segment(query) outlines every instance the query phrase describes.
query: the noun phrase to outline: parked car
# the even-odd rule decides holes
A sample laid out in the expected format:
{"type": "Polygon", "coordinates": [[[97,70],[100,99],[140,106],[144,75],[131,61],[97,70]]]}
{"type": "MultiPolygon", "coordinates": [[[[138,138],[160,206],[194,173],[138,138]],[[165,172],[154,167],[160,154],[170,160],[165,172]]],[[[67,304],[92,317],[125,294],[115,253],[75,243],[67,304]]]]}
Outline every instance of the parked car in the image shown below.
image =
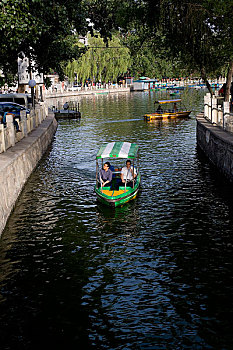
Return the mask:
{"type": "Polygon", "coordinates": [[[14,114],[16,118],[19,118],[20,116],[20,111],[25,110],[27,115],[28,114],[30,113],[30,110],[23,106],[19,104],[12,102],[0,102],[0,115],[2,116],[4,115],[4,111],[6,107],[10,108],[12,113],[14,114]]]}

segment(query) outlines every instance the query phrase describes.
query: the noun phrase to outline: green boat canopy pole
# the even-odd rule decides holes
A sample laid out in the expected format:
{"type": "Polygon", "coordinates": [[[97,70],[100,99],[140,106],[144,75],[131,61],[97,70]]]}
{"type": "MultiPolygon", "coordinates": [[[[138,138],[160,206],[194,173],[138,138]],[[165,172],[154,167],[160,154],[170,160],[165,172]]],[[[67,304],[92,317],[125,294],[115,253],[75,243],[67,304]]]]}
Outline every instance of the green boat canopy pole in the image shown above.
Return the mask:
{"type": "Polygon", "coordinates": [[[98,186],[98,161],[96,158],[96,186],[98,186]]]}
{"type": "Polygon", "coordinates": [[[133,160],[133,189],[134,187],[135,180],[134,177],[134,158],[133,160]]]}

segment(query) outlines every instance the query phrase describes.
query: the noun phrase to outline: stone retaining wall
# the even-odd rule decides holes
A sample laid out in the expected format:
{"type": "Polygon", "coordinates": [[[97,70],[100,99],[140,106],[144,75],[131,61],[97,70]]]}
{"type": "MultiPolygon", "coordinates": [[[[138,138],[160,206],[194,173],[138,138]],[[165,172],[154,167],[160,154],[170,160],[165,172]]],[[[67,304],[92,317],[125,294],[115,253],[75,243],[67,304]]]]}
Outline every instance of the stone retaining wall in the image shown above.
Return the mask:
{"type": "Polygon", "coordinates": [[[231,182],[233,182],[233,134],[224,130],[220,127],[216,126],[212,124],[203,117],[203,115],[199,115],[196,117],[197,123],[197,144],[209,159],[227,179],[231,182]]]}
{"type": "Polygon", "coordinates": [[[0,225],[0,236],[4,228],[11,212],[18,197],[29,176],[35,168],[44,153],[47,149],[52,140],[57,128],[57,122],[53,113],[49,113],[48,117],[42,122],[39,127],[30,133],[27,137],[23,139],[13,147],[9,148],[6,152],[0,154],[0,225]]]}
{"type": "Polygon", "coordinates": [[[111,93],[130,92],[130,87],[113,87],[115,88],[102,89],[94,88],[96,89],[92,88],[91,89],[87,88],[83,90],[68,91],[58,92],[53,92],[55,93],[49,92],[45,93],[45,99],[65,97],[76,96],[90,95],[94,95],[104,93],[111,93]]]}

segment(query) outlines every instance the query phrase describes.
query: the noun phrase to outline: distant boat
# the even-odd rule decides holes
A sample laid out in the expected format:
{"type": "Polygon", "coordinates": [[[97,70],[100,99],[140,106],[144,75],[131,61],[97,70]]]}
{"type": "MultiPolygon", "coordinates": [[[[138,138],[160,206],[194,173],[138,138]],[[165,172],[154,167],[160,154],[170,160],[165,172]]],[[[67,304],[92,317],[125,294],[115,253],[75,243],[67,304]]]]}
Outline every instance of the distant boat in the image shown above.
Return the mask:
{"type": "Polygon", "coordinates": [[[81,118],[81,114],[79,111],[67,110],[62,109],[64,110],[60,110],[54,111],[54,112],[56,119],[79,119],[81,118]]]}
{"type": "Polygon", "coordinates": [[[95,90],[97,91],[93,92],[94,95],[98,95],[101,94],[105,95],[109,94],[109,91],[103,91],[99,90],[101,91],[95,90]]]}
{"type": "Polygon", "coordinates": [[[166,89],[168,90],[183,90],[186,88],[183,86],[171,86],[166,89]]]}
{"type": "Polygon", "coordinates": [[[176,96],[180,94],[180,92],[178,91],[174,91],[170,93],[170,96],[176,96]]]}
{"type": "Polygon", "coordinates": [[[180,118],[184,118],[189,116],[191,112],[190,110],[184,110],[180,108],[178,108],[177,103],[181,103],[181,99],[172,99],[168,100],[158,100],[153,103],[158,105],[156,112],[152,113],[148,113],[144,115],[144,119],[147,121],[156,120],[171,119],[180,118]],[[171,104],[172,103],[174,108],[170,109],[164,109],[163,106],[165,104],[171,104]]]}

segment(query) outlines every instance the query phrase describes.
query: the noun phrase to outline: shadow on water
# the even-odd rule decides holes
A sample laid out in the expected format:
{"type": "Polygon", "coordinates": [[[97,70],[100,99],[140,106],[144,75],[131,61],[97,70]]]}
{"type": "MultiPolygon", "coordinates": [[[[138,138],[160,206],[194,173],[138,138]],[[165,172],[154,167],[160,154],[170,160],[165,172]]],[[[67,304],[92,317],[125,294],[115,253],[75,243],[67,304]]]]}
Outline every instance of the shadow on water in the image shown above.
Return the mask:
{"type": "Polygon", "coordinates": [[[229,204],[229,208],[231,209],[233,204],[233,188],[230,183],[221,172],[219,172],[217,168],[211,163],[205,155],[203,151],[202,151],[198,146],[196,150],[197,154],[197,159],[199,160],[200,168],[200,172],[201,172],[204,179],[204,180],[209,182],[212,190],[220,197],[229,204]]]}

